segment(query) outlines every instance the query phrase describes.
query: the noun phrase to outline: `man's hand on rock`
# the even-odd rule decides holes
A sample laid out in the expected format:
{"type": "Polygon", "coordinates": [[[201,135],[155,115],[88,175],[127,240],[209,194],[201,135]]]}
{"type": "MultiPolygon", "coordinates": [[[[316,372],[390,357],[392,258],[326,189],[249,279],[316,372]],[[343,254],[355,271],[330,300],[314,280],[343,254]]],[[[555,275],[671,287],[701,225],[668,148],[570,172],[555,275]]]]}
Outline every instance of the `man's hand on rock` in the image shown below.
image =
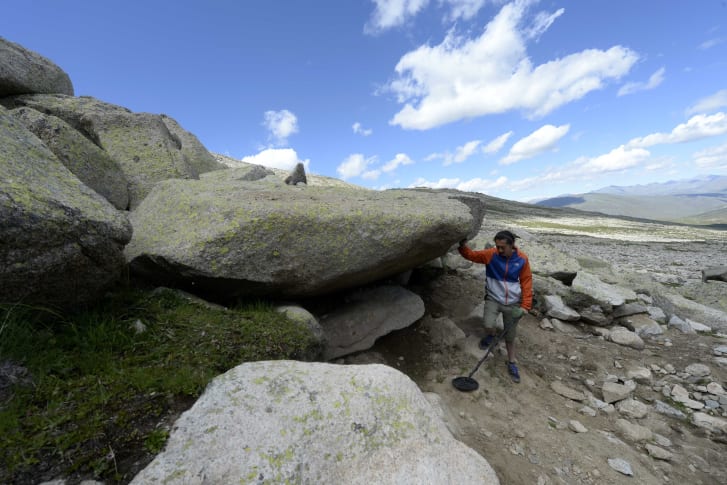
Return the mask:
{"type": "Polygon", "coordinates": [[[466,246],[467,239],[463,239],[459,241],[459,247],[463,247],[466,246]]]}

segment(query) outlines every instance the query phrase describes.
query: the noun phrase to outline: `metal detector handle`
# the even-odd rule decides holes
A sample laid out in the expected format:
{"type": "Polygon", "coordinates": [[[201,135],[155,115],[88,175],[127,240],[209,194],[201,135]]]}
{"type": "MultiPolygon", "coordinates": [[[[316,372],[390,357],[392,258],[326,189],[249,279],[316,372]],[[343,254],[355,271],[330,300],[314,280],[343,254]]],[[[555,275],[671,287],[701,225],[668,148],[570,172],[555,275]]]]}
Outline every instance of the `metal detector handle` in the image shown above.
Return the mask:
{"type": "Polygon", "coordinates": [[[468,376],[468,378],[472,378],[472,376],[476,373],[479,368],[489,355],[493,348],[495,348],[500,341],[507,333],[511,326],[506,326],[500,334],[495,337],[488,347],[487,351],[483,357],[479,361],[476,366],[471,372],[468,376]]]}

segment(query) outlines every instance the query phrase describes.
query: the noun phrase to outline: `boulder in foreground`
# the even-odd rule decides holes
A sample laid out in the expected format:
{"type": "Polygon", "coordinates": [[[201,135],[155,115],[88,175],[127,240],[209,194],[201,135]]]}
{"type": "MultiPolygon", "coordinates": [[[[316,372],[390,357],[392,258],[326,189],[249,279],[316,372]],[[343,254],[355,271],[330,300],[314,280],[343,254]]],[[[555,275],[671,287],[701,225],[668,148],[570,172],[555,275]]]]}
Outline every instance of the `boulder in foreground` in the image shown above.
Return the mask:
{"type": "Polygon", "coordinates": [[[263,361],[243,364],[214,379],[194,406],[177,420],[164,451],[132,480],[131,484],[274,483],[405,484],[499,484],[495,472],[483,457],[453,437],[414,382],[395,369],[381,365],[346,366],[288,361],[263,361]]]}

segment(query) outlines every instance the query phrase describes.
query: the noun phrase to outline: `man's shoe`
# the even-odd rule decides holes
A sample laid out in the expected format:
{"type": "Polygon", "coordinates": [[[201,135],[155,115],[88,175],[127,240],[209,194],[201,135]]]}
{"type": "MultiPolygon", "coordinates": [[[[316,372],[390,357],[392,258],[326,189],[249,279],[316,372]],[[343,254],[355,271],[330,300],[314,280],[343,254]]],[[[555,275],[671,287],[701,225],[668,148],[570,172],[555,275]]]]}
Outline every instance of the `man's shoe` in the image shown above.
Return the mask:
{"type": "Polygon", "coordinates": [[[494,336],[490,334],[482,338],[479,343],[479,348],[483,350],[484,350],[488,349],[494,339],[494,336]]]}
{"type": "Polygon", "coordinates": [[[508,362],[507,364],[508,366],[508,370],[512,380],[516,383],[520,383],[520,377],[518,369],[516,363],[512,362],[508,362]]]}

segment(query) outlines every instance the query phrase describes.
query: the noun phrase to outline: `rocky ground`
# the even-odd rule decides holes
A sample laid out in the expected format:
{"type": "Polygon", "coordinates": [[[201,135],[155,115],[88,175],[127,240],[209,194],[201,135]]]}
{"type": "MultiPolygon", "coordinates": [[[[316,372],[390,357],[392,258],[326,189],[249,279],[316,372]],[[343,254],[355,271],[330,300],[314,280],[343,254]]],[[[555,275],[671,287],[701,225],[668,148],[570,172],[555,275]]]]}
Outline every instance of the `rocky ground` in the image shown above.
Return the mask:
{"type": "MultiPolygon", "coordinates": [[[[428,314],[419,324],[381,339],[371,351],[348,358],[348,362],[382,361],[407,373],[426,392],[436,393],[445,411],[445,418],[456,436],[483,455],[495,469],[503,484],[570,484],[671,483],[714,484],[727,482],[727,465],[722,458],[727,450],[725,433],[695,426],[686,419],[667,414],[676,410],[688,416],[695,411],[676,403],[669,395],[679,386],[704,399],[718,385],[727,387],[727,368],[716,359],[713,349],[727,344],[727,339],[719,333],[686,335],[671,329],[658,338],[646,339],[643,351],[623,346],[594,335],[584,326],[570,326],[567,332],[541,328],[542,315],[536,309],[519,324],[518,351],[522,380],[518,385],[509,380],[503,348],[488,358],[475,375],[481,388],[469,394],[453,389],[451,378],[469,374],[484,353],[477,346],[482,329],[467,316],[483,297],[483,282],[475,270],[449,270],[413,286],[425,299],[428,314]],[[627,405],[600,409],[603,383],[614,380],[636,386],[627,405]],[[437,330],[436,323],[447,320],[457,323],[467,336],[453,344],[437,330]],[[570,399],[555,391],[559,386],[582,394],[583,400],[570,399]],[[710,375],[699,377],[701,368],[692,364],[704,364],[710,375]]],[[[516,205],[491,207],[481,233],[489,237],[505,226],[528,235],[522,245],[546,242],[579,259],[603,267],[638,290],[653,284],[664,285],[692,299],[727,312],[727,282],[701,282],[701,268],[726,264],[724,233],[611,218],[596,220],[565,212],[555,228],[535,225],[538,216],[516,205]]]]}

